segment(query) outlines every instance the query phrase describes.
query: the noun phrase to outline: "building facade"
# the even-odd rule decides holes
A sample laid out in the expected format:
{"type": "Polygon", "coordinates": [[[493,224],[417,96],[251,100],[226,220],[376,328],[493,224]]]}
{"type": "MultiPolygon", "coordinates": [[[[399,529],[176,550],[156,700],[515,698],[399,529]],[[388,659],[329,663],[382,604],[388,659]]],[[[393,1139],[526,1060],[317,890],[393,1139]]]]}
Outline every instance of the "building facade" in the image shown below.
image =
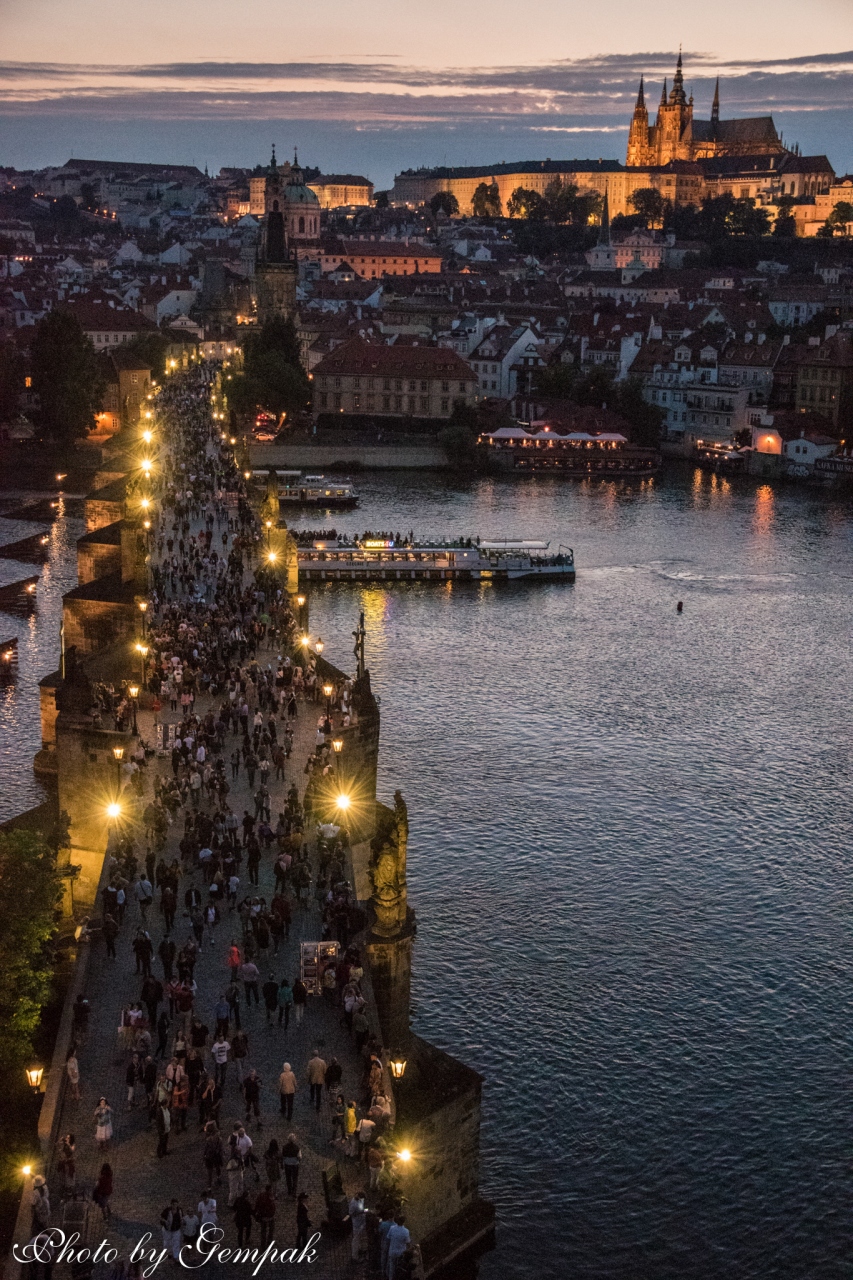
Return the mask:
{"type": "Polygon", "coordinates": [[[468,363],[454,352],[444,348],[374,344],[355,338],[337,347],[316,366],[313,375],[315,413],[326,414],[425,419],[448,419],[456,401],[474,403],[477,384],[468,363]]]}

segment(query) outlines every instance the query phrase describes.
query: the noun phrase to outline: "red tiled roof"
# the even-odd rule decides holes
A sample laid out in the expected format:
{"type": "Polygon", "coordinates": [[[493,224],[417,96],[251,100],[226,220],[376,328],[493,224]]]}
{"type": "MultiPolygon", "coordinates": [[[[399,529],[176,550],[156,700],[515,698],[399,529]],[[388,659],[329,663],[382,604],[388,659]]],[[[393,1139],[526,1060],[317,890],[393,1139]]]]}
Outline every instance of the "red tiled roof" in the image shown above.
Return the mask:
{"type": "Polygon", "coordinates": [[[315,375],[355,375],[423,378],[472,379],[473,375],[466,361],[449,349],[409,345],[400,346],[366,342],[359,338],[354,338],[340,345],[316,366],[315,375]]]}

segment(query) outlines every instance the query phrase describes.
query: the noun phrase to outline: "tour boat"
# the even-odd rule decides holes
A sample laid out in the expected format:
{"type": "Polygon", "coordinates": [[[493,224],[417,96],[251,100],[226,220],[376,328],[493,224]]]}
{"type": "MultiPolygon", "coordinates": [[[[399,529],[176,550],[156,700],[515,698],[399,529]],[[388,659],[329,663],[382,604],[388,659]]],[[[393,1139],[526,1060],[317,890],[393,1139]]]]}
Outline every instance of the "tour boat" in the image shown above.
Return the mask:
{"type": "Polygon", "coordinates": [[[561,546],[555,553],[546,540],[487,540],[465,539],[457,541],[429,540],[423,543],[396,543],[393,539],[369,538],[358,540],[315,540],[311,546],[298,548],[299,574],[307,580],[364,579],[400,580],[441,580],[456,579],[505,581],[527,579],[575,581],[574,555],[571,548],[561,546]]]}
{"type": "MultiPolygon", "coordinates": [[[[282,507],[310,507],[322,509],[353,509],[358,505],[359,497],[353,484],[348,480],[336,480],[314,474],[304,474],[300,471],[275,470],[275,476],[278,482],[279,501],[282,507]]],[[[255,470],[252,477],[257,481],[268,482],[270,470],[255,470]]]]}

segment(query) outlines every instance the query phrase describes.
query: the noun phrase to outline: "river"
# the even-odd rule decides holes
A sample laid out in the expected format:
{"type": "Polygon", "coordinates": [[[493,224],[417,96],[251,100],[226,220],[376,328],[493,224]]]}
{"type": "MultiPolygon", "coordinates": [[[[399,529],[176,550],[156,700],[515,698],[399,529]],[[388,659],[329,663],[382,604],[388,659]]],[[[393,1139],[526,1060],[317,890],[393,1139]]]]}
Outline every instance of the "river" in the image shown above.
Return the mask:
{"type": "MultiPolygon", "coordinates": [[[[368,661],[382,709],[381,796],[401,787],[410,809],[409,892],[420,919],[414,961],[414,1026],[484,1075],[482,1189],[498,1206],[497,1250],[481,1262],[480,1279],[745,1280],[750,1277],[814,1280],[849,1275],[851,760],[848,733],[853,701],[851,507],[840,498],[675,470],[638,484],[572,484],[546,478],[484,479],[461,486],[428,474],[360,476],[361,508],[333,519],[338,530],[414,529],[417,534],[547,537],[575,548],[577,584],[312,586],[310,619],[332,662],[352,667],[350,632],[365,609],[368,661]]],[[[59,594],[75,579],[70,555],[78,521],[61,520],[36,624],[2,621],[23,635],[20,684],[0,701],[4,816],[38,801],[29,761],[38,744],[36,681],[57,662],[59,594]]]]}

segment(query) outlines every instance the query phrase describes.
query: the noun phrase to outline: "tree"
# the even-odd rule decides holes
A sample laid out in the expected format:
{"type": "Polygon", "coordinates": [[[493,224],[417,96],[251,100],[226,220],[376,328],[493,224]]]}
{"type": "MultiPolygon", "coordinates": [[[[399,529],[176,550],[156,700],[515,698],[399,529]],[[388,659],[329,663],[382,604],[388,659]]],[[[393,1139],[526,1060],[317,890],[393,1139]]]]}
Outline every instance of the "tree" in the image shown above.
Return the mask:
{"type": "Polygon", "coordinates": [[[508,218],[536,218],[541,216],[543,202],[540,193],[518,186],[511,194],[507,202],[506,211],[508,218]]]}
{"type": "Polygon", "coordinates": [[[375,207],[378,209],[387,209],[389,206],[389,196],[387,190],[382,190],[376,194],[375,201],[375,207]]]}
{"type": "Polygon", "coordinates": [[[641,188],[630,194],[628,202],[636,213],[641,217],[647,227],[661,227],[669,203],[656,188],[641,188]]]}
{"type": "Polygon", "coordinates": [[[829,216],[818,234],[832,238],[835,234],[846,235],[847,231],[847,225],[853,221],[853,202],[841,201],[834,206],[829,216]]]}
{"type": "Polygon", "coordinates": [[[442,212],[448,217],[452,217],[459,214],[459,206],[457,198],[452,192],[446,191],[440,191],[435,194],[429,202],[429,206],[434,216],[442,212]]]}
{"type": "Polygon", "coordinates": [[[38,325],[31,349],[32,385],[40,400],[39,422],[44,431],[58,442],[69,444],[86,435],[93,425],[95,415],[101,408],[106,385],[92,342],[86,337],[78,320],[69,311],[58,308],[49,313],[38,325]]]}
{"type": "Polygon", "coordinates": [[[502,210],[498,186],[496,182],[489,184],[482,182],[475,189],[472,199],[472,211],[475,217],[500,217],[502,210]]]}
{"type": "Polygon", "coordinates": [[[777,237],[790,238],[796,236],[796,223],[793,211],[794,200],[791,195],[780,196],[777,202],[777,214],[773,229],[773,235],[777,237]]]}
{"type": "Polygon", "coordinates": [[[49,944],[55,932],[60,894],[60,879],[53,854],[39,834],[30,831],[15,830],[0,833],[0,1025],[4,1029],[0,1041],[0,1071],[4,1077],[20,1071],[33,1047],[33,1039],[50,992],[53,967],[49,944]]]}
{"type": "Polygon", "coordinates": [[[439,441],[450,464],[457,470],[466,471],[475,469],[477,460],[479,425],[478,413],[475,407],[460,400],[456,400],[446,426],[442,430],[439,435],[439,441]]]}
{"type": "Polygon", "coordinates": [[[231,396],[234,406],[238,411],[249,414],[260,408],[264,408],[278,416],[306,408],[310,398],[310,384],[301,363],[299,344],[293,320],[275,316],[258,332],[247,335],[244,346],[244,372],[234,378],[231,396]]]}

